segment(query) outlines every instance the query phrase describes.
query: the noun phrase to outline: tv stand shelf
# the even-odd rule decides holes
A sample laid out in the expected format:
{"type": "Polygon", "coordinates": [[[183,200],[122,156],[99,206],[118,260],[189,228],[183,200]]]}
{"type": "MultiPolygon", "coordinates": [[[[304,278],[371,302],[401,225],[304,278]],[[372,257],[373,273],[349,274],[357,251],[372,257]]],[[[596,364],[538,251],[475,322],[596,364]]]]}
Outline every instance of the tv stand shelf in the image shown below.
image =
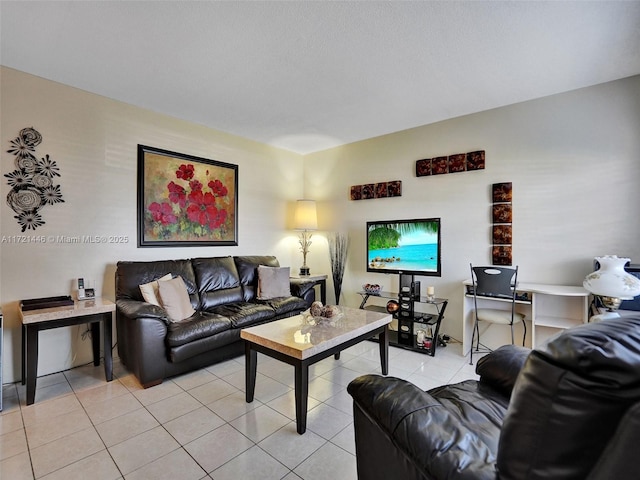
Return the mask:
{"type": "MultiPolygon", "coordinates": [[[[413,303],[419,303],[431,306],[435,312],[433,313],[421,312],[414,312],[413,317],[402,317],[395,313],[393,319],[397,321],[398,330],[389,330],[389,344],[414,351],[420,352],[434,357],[438,342],[440,326],[448,303],[448,299],[435,298],[430,302],[426,296],[413,297],[413,303]],[[417,340],[417,329],[431,328],[432,336],[428,337],[431,341],[419,346],[417,340]]],[[[382,291],[376,294],[363,291],[357,292],[363,298],[359,308],[369,310],[388,313],[386,306],[366,303],[372,298],[381,298],[391,300],[398,300],[399,296],[398,293],[382,291]]]]}

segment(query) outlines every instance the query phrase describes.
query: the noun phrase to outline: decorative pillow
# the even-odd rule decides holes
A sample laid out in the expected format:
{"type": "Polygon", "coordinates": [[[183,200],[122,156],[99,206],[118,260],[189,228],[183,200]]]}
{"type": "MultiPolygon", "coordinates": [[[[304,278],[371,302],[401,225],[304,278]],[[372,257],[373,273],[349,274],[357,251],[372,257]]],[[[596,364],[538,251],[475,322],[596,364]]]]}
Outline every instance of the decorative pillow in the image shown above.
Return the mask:
{"type": "Polygon", "coordinates": [[[139,287],[143,297],[146,302],[153,304],[157,306],[161,306],[158,297],[158,282],[164,281],[171,280],[172,276],[170,273],[165,275],[157,280],[144,284],[140,285],[139,287]]]}
{"type": "Polygon", "coordinates": [[[263,300],[273,299],[274,298],[291,296],[290,285],[290,267],[270,267],[259,265],[258,268],[258,299],[263,300]]]}
{"type": "Polygon", "coordinates": [[[179,276],[174,279],[158,282],[158,288],[160,301],[167,312],[169,319],[173,322],[181,321],[193,315],[195,311],[192,307],[187,289],[182,277],[179,276]]]}

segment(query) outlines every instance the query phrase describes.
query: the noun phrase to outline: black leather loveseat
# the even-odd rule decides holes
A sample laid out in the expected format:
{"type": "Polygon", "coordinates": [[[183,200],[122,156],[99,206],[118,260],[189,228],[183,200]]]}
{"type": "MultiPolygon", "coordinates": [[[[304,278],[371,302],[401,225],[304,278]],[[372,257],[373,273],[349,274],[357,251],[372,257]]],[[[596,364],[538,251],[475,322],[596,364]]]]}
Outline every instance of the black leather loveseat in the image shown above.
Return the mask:
{"type": "Polygon", "coordinates": [[[583,325],[564,331],[543,347],[532,351],[512,346],[502,347],[478,361],[476,369],[481,378],[424,391],[401,379],[368,375],[357,378],[347,387],[354,400],[354,415],[358,476],[360,480],[388,479],[597,480],[627,480],[640,478],[640,316],[583,325]]]}
{"type": "Polygon", "coordinates": [[[217,257],[142,262],[124,261],[118,262],[115,276],[117,341],[119,357],[145,388],[158,384],[165,378],[241,355],[245,351],[239,334],[242,328],[298,314],[308,308],[315,298],[313,283],[293,279],[290,288],[291,295],[263,300],[258,300],[258,266],[279,267],[277,259],[272,256],[228,256],[217,257]],[[140,287],[168,275],[167,279],[181,277],[187,290],[190,303],[196,313],[181,321],[172,321],[165,308],[144,301],[140,287]]]}

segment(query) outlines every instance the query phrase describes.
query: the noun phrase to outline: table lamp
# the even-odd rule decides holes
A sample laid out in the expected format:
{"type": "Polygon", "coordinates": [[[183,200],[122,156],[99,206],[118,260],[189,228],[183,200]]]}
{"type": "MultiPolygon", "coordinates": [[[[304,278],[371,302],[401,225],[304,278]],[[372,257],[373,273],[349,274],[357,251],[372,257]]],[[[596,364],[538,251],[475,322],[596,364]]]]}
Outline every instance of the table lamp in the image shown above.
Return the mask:
{"type": "Polygon", "coordinates": [[[630,258],[621,258],[614,255],[607,255],[602,257],[596,257],[595,260],[599,265],[598,270],[589,274],[583,282],[584,288],[601,299],[602,304],[606,307],[607,311],[591,318],[591,321],[595,321],[619,317],[617,310],[622,300],[629,300],[640,294],[640,280],[624,270],[624,267],[630,262],[630,258]]]}
{"type": "Polygon", "coordinates": [[[300,275],[310,275],[310,270],[306,263],[307,254],[309,250],[312,235],[310,231],[317,230],[317,223],[316,202],[313,200],[297,200],[294,219],[294,228],[297,230],[301,230],[299,242],[303,256],[303,264],[300,270],[300,275]]]}

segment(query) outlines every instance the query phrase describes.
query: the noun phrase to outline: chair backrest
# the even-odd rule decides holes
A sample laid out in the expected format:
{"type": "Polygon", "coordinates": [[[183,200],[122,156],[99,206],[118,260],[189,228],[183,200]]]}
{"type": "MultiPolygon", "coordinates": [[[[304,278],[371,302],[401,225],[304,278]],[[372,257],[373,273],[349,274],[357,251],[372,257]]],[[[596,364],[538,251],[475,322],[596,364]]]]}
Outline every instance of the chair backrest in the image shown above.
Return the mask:
{"type": "Polygon", "coordinates": [[[517,281],[517,273],[518,267],[511,268],[507,267],[485,266],[474,267],[471,265],[472,276],[475,294],[481,296],[489,296],[515,299],[515,288],[517,281]]]}

